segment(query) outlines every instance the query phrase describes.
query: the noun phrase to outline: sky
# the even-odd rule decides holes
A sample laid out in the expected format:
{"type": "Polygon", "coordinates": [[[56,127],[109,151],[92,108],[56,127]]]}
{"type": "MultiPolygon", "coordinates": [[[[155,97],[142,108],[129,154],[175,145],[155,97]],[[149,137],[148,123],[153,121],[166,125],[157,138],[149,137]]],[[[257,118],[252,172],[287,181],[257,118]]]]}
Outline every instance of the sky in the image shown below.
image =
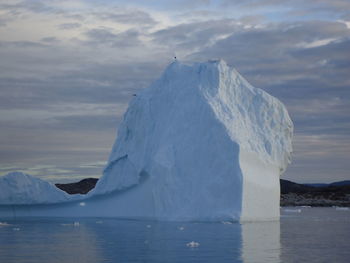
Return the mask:
{"type": "Polygon", "coordinates": [[[88,177],[99,177],[105,165],[124,112],[134,93],[149,86],[162,72],[175,56],[181,61],[204,61],[215,58],[221,58],[234,67],[254,86],[267,91],[285,104],[294,123],[293,161],[282,178],[302,183],[350,180],[350,1],[346,0],[230,0],[157,0],[40,0],[0,1],[0,176],[12,171],[22,171],[52,182],[72,182],[88,177]]]}

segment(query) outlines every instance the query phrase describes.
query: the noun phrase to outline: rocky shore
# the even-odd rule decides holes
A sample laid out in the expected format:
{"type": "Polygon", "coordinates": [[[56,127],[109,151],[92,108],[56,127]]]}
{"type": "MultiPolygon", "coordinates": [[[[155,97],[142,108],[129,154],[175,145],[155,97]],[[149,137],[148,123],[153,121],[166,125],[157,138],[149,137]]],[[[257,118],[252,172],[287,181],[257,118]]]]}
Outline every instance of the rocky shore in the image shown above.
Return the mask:
{"type": "Polygon", "coordinates": [[[286,180],[280,179],[281,189],[281,199],[280,206],[303,206],[326,207],[333,206],[346,207],[350,207],[350,184],[344,183],[345,184],[335,183],[323,186],[314,186],[299,184],[286,180]]]}
{"type": "Polygon", "coordinates": [[[336,206],[341,207],[350,207],[350,194],[345,197],[340,198],[323,196],[315,196],[308,194],[302,194],[290,193],[288,194],[281,194],[280,205],[283,206],[303,206],[324,207],[336,206]]]}

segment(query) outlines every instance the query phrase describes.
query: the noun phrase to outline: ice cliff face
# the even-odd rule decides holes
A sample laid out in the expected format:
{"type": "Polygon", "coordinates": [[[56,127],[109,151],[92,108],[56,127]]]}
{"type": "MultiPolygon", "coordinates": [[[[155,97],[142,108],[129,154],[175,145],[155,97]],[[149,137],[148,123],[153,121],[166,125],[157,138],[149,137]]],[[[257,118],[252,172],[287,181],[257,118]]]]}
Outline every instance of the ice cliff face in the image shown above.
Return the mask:
{"type": "Polygon", "coordinates": [[[185,64],[174,61],[165,71],[159,80],[133,98],[119,128],[118,135],[103,175],[94,189],[87,194],[84,202],[80,203],[47,183],[30,178],[30,183],[26,184],[27,176],[20,176],[19,180],[6,181],[6,177],[0,179],[0,215],[15,216],[98,216],[133,218],[143,218],[165,220],[257,220],[278,219],[280,200],[279,177],[289,164],[292,148],[291,144],[293,125],[283,104],[262,90],[252,87],[235,69],[228,67],[224,61],[213,61],[205,63],[185,64]],[[55,203],[71,201],[61,205],[37,206],[27,210],[19,206],[1,208],[1,204],[44,203],[55,203]]]}
{"type": "Polygon", "coordinates": [[[142,91],[132,100],[120,126],[117,139],[111,153],[108,164],[93,193],[99,195],[117,191],[124,191],[133,188],[133,194],[125,195],[125,201],[133,205],[133,200],[139,199],[135,209],[144,202],[149,208],[147,217],[180,220],[229,218],[233,219],[276,218],[279,214],[279,175],[287,168],[292,150],[291,141],[293,125],[283,104],[262,90],[252,87],[235,69],[228,67],[223,60],[189,65],[174,62],[165,71],[161,78],[149,88],[142,91]]]}

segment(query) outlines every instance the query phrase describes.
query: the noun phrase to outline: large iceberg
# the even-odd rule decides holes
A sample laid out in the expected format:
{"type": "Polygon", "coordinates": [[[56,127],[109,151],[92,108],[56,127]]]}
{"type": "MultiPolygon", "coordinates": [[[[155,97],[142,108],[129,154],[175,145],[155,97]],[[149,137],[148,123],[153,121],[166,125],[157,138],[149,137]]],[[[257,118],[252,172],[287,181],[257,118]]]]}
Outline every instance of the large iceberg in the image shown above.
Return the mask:
{"type": "Polygon", "coordinates": [[[293,125],[283,104],[262,90],[253,87],[234,69],[221,60],[202,63],[187,64],[176,61],[169,65],[159,80],[148,88],[143,90],[133,98],[119,128],[118,135],[102,177],[92,191],[86,195],[84,205],[77,209],[73,199],[65,205],[31,209],[31,215],[110,216],[132,218],[143,218],[165,220],[267,220],[279,218],[279,201],[280,197],[279,178],[289,163],[292,150],[291,144],[293,125]]]}

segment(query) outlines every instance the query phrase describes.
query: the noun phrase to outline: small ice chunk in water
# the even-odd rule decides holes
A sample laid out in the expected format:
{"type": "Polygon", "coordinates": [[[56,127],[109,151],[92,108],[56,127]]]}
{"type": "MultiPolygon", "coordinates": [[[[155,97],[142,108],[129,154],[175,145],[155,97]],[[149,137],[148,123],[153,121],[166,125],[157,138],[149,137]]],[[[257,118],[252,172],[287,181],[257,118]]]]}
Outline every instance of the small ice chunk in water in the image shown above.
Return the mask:
{"type": "Polygon", "coordinates": [[[100,220],[95,222],[97,223],[95,224],[102,224],[104,222],[100,220]]]}
{"type": "Polygon", "coordinates": [[[0,222],[0,227],[3,226],[8,226],[11,225],[6,222],[0,222]]]}
{"type": "Polygon", "coordinates": [[[199,247],[200,244],[198,242],[192,241],[188,243],[185,245],[188,247],[194,248],[197,247],[199,247]]]}
{"type": "Polygon", "coordinates": [[[148,225],[145,227],[150,228],[151,228],[151,225],[148,225]]]}
{"type": "Polygon", "coordinates": [[[301,209],[286,209],[283,211],[290,213],[301,213],[301,209]]]}
{"type": "Polygon", "coordinates": [[[80,206],[84,207],[85,205],[86,207],[86,203],[84,202],[80,202],[79,205],[80,206]]]}
{"type": "Polygon", "coordinates": [[[13,228],[14,231],[19,231],[21,229],[19,228],[13,228]]]}
{"type": "Polygon", "coordinates": [[[335,207],[336,210],[341,211],[347,211],[350,209],[347,207],[335,207]]]}
{"type": "Polygon", "coordinates": [[[70,226],[79,227],[80,225],[81,224],[77,221],[71,224],[66,224],[64,223],[60,225],[62,226],[70,226]]]}
{"type": "Polygon", "coordinates": [[[178,227],[179,230],[182,231],[185,229],[183,226],[178,227]]]}
{"type": "Polygon", "coordinates": [[[222,224],[228,225],[226,224],[232,224],[232,222],[228,221],[222,221],[222,224]]]}

